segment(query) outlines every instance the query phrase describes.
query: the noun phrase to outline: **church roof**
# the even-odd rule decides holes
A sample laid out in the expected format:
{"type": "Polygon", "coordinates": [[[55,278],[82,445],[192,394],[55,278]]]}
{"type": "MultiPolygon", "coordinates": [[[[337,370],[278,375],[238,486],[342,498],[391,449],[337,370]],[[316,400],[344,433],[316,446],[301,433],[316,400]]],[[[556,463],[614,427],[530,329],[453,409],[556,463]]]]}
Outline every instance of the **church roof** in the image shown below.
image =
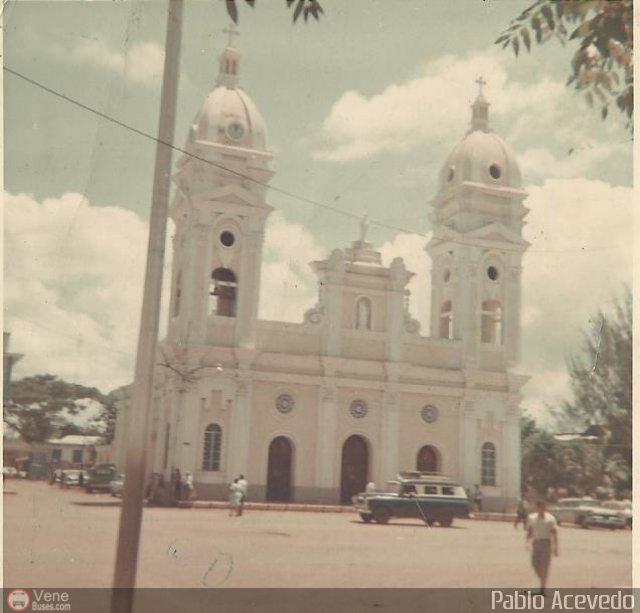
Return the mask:
{"type": "MultiPolygon", "coordinates": [[[[440,172],[439,183],[439,191],[443,192],[455,186],[468,182],[483,184],[492,187],[520,188],[522,184],[522,177],[516,157],[509,145],[499,136],[490,130],[488,112],[489,104],[481,91],[472,105],[472,117],[470,130],[458,145],[454,148],[446,159],[440,172]]],[[[481,86],[485,83],[481,78],[478,82],[481,86]]]]}
{"type": "Polygon", "coordinates": [[[240,54],[230,41],[219,57],[219,72],[215,87],[206,98],[192,125],[187,145],[213,143],[268,152],[266,124],[256,105],[239,85],[239,64],[240,54]]]}

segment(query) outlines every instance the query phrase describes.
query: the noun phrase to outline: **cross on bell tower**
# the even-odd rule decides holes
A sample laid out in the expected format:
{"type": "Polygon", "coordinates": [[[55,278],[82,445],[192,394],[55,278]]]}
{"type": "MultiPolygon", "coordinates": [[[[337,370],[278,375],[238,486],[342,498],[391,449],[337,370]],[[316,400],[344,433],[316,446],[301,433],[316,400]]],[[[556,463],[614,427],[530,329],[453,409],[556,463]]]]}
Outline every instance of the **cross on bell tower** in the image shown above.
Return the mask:
{"type": "Polygon", "coordinates": [[[487,83],[481,75],[475,82],[479,86],[479,90],[478,97],[482,97],[483,95],[483,88],[487,83]]]}
{"type": "Polygon", "coordinates": [[[234,89],[238,84],[239,61],[240,55],[233,43],[233,37],[239,35],[239,31],[235,28],[234,24],[231,24],[222,30],[224,33],[228,34],[229,38],[228,43],[219,58],[219,72],[217,84],[225,86],[230,89],[234,89]]]}
{"type": "Polygon", "coordinates": [[[480,130],[486,132],[490,131],[488,120],[488,112],[489,104],[483,94],[483,88],[487,83],[481,75],[475,82],[479,88],[478,96],[472,105],[472,118],[470,131],[480,130]]]}
{"type": "Polygon", "coordinates": [[[228,46],[233,46],[233,37],[235,36],[239,36],[239,32],[233,23],[230,24],[230,25],[223,29],[223,32],[229,35],[228,46]]]}

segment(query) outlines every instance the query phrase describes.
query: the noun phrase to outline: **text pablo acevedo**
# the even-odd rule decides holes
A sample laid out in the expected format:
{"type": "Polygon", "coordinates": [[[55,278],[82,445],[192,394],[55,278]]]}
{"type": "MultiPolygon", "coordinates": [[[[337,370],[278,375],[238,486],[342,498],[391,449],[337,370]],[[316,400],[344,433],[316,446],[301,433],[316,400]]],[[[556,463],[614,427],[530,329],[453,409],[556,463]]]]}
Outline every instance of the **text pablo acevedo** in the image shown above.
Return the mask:
{"type": "Polygon", "coordinates": [[[569,611],[601,611],[608,610],[617,611],[634,610],[634,596],[620,590],[615,593],[602,594],[568,593],[564,591],[552,590],[545,596],[528,592],[491,590],[491,610],[509,610],[528,611],[541,610],[545,608],[569,611]]]}

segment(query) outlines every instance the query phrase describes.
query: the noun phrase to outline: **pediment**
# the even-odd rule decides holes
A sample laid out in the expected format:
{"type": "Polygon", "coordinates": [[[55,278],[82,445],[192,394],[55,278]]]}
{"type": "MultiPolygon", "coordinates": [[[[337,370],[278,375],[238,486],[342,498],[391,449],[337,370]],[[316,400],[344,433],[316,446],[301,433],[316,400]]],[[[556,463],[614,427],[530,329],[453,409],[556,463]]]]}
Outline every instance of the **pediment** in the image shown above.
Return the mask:
{"type": "Polygon", "coordinates": [[[503,224],[498,222],[493,222],[493,223],[465,234],[465,237],[469,238],[473,238],[500,243],[507,243],[527,246],[530,244],[518,234],[503,224]]]}
{"type": "Polygon", "coordinates": [[[268,208],[268,206],[258,198],[253,193],[241,186],[236,184],[232,184],[223,186],[213,190],[198,194],[198,199],[206,201],[215,201],[227,204],[249,206],[260,208],[268,208]]]}

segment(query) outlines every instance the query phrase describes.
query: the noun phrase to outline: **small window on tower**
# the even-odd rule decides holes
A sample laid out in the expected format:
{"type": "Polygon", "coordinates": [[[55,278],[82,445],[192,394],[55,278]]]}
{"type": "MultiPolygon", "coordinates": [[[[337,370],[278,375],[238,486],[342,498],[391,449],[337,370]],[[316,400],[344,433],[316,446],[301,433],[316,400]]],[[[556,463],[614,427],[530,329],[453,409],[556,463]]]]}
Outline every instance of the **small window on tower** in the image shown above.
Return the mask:
{"type": "Polygon", "coordinates": [[[487,269],[487,275],[490,280],[495,281],[499,278],[499,269],[494,266],[489,266],[487,269]]]}
{"type": "Polygon", "coordinates": [[[237,280],[235,275],[231,270],[224,268],[218,268],[211,274],[210,291],[210,295],[213,299],[212,311],[218,316],[231,317],[235,317],[236,313],[237,280]]]}
{"type": "Polygon", "coordinates": [[[230,231],[224,230],[220,235],[220,241],[225,247],[229,247],[233,246],[235,242],[235,238],[234,234],[230,231]]]}
{"type": "Polygon", "coordinates": [[[500,178],[502,173],[501,174],[501,169],[499,165],[496,164],[492,164],[489,168],[489,172],[492,178],[496,180],[500,178]]]}

